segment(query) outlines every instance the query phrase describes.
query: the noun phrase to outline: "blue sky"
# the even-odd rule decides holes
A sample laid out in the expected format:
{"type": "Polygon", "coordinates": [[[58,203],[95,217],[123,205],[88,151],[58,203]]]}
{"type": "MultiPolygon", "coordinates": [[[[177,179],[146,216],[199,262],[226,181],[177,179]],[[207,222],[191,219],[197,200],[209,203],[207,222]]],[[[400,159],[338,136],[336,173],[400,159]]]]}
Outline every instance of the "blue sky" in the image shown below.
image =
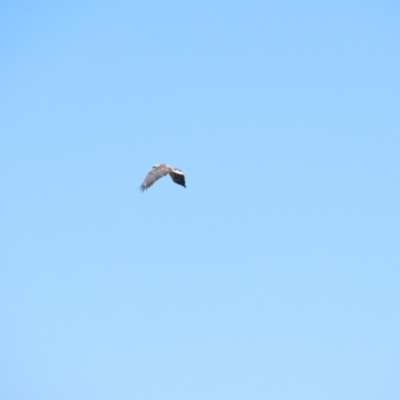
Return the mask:
{"type": "Polygon", "coordinates": [[[0,398],[5,399],[242,399],[311,400],[398,399],[400,395],[400,192],[399,188],[400,116],[400,7],[395,1],[306,1],[202,1],[26,2],[17,0],[0,5],[0,208],[0,398]],[[143,195],[138,188],[152,165],[164,162],[181,169],[186,173],[187,190],[165,177],[143,195]]]}

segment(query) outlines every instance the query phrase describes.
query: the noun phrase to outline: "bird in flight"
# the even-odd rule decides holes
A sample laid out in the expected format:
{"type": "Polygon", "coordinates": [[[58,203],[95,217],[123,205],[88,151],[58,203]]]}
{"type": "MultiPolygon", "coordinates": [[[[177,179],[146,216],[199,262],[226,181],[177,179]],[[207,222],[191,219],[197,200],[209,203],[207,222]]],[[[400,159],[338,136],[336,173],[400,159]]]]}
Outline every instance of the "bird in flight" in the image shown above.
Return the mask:
{"type": "Polygon", "coordinates": [[[148,173],[144,181],[140,187],[140,189],[142,192],[146,190],[154,184],[157,180],[166,175],[169,174],[174,182],[186,188],[185,183],[185,177],[182,171],[173,167],[169,166],[165,164],[156,164],[153,168],[153,170],[148,173]]]}

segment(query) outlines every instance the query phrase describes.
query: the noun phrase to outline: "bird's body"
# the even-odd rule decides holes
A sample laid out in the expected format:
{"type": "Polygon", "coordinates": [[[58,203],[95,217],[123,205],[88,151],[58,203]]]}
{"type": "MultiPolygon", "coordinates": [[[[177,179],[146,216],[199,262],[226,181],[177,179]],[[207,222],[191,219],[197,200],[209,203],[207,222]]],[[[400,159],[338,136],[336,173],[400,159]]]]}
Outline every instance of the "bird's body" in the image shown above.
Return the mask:
{"type": "Polygon", "coordinates": [[[165,164],[158,164],[153,167],[153,170],[148,173],[144,181],[140,187],[140,189],[142,192],[152,186],[157,180],[166,175],[169,174],[174,182],[186,188],[185,183],[185,177],[182,171],[180,170],[165,164]]]}

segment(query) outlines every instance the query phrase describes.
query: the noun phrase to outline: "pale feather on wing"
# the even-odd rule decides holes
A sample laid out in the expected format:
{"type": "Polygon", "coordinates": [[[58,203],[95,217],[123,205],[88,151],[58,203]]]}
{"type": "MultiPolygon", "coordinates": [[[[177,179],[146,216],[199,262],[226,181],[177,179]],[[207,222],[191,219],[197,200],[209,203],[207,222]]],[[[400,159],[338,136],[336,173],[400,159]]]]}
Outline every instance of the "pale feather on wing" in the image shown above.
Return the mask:
{"type": "Polygon", "coordinates": [[[140,188],[142,192],[152,186],[157,180],[166,175],[170,172],[171,168],[164,164],[161,164],[148,173],[145,179],[140,188]]]}

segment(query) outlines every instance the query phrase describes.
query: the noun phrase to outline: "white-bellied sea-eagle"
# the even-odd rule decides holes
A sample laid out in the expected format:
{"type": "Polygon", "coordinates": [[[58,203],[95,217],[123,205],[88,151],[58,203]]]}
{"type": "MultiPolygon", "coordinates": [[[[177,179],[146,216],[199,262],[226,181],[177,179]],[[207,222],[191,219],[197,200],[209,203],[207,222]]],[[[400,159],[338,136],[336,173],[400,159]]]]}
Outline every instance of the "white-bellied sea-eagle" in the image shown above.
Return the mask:
{"type": "Polygon", "coordinates": [[[186,188],[185,183],[185,177],[182,171],[180,170],[165,164],[156,164],[153,168],[153,170],[148,173],[144,181],[140,187],[140,189],[142,192],[146,190],[154,184],[157,180],[166,175],[169,174],[174,182],[186,188]]]}

